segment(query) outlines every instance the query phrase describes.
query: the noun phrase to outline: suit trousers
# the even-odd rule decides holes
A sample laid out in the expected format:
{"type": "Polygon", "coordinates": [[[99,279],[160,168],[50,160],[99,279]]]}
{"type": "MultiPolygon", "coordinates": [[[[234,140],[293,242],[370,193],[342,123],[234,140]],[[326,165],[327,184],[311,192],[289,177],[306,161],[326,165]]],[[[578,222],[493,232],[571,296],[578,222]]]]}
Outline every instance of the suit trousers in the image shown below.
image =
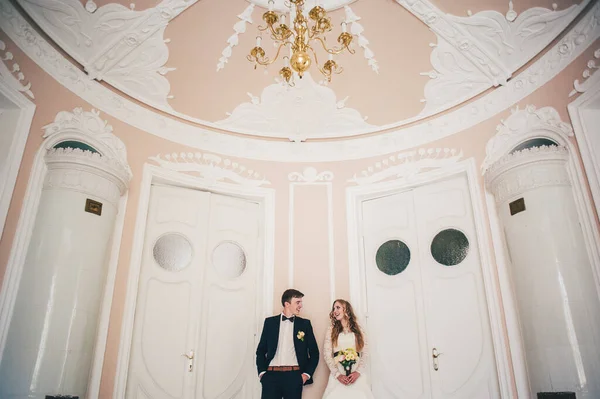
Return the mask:
{"type": "Polygon", "coordinates": [[[301,399],[302,395],[303,383],[302,373],[299,371],[288,371],[284,372],[278,371],[268,371],[261,377],[262,392],[261,399],[301,399]]]}

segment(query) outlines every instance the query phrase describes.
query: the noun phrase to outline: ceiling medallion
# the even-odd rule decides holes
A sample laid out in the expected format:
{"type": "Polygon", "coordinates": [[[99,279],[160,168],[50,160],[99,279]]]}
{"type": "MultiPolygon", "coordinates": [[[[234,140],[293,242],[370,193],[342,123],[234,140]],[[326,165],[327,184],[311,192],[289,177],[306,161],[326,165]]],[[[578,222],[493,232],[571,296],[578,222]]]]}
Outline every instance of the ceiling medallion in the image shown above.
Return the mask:
{"type": "Polygon", "coordinates": [[[337,39],[339,47],[327,47],[325,34],[332,30],[331,20],[324,8],[318,3],[306,13],[304,0],[289,0],[289,16],[292,26],[286,25],[286,12],[279,15],[274,10],[275,0],[270,0],[268,10],[264,13],[262,18],[267,25],[258,27],[260,32],[267,32],[277,48],[277,52],[272,59],[267,56],[265,50],[261,47],[262,35],[257,36],[256,46],[252,49],[247,59],[255,64],[255,70],[258,65],[267,66],[272,64],[279,59],[282,49],[289,47],[289,55],[283,56],[284,66],[280,69],[279,74],[289,85],[293,85],[293,76],[295,71],[300,78],[310,69],[313,59],[318,70],[326,77],[327,81],[331,81],[332,74],[340,74],[343,70],[332,57],[346,50],[352,55],[356,52],[349,47],[353,39],[353,35],[347,31],[346,22],[341,23],[342,31],[337,39]],[[328,55],[328,59],[322,66],[318,60],[317,53],[311,44],[319,43],[328,55]],[[312,26],[308,26],[311,19],[313,21],[312,26]]]}

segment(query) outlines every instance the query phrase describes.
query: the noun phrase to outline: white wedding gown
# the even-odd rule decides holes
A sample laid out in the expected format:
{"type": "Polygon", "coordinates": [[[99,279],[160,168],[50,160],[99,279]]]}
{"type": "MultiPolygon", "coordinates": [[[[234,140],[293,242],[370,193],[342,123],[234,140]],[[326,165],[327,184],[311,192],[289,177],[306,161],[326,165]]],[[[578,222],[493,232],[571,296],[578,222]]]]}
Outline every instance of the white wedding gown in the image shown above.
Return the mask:
{"type": "Polygon", "coordinates": [[[364,346],[360,354],[359,361],[352,366],[352,371],[360,372],[360,376],[353,384],[345,385],[338,381],[337,377],[345,374],[342,366],[334,360],[333,353],[349,348],[356,349],[354,333],[340,333],[336,347],[332,348],[331,334],[332,328],[331,326],[327,329],[324,345],[324,358],[330,370],[330,375],[323,399],[375,399],[370,389],[370,384],[366,372],[366,360],[368,356],[368,346],[366,338],[363,333],[364,342],[364,346]]]}

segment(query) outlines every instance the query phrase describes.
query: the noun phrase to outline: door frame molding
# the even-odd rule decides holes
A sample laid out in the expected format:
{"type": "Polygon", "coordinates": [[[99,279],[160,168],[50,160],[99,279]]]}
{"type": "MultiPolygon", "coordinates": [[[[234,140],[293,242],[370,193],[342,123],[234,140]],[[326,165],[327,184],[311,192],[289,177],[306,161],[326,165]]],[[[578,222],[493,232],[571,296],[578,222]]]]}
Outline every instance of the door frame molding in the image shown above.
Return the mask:
{"type": "Polygon", "coordinates": [[[349,273],[350,297],[358,317],[364,322],[367,316],[366,275],[366,266],[364,261],[363,238],[361,232],[363,227],[361,205],[365,201],[401,192],[408,189],[429,184],[462,174],[466,176],[470,194],[479,253],[481,257],[481,267],[487,305],[501,398],[515,398],[515,383],[507,333],[507,327],[504,313],[508,311],[500,294],[500,283],[498,278],[489,229],[486,218],[484,193],[474,158],[470,158],[452,165],[432,170],[407,179],[403,178],[384,182],[346,188],[346,199],[348,227],[349,273]]]}
{"type": "MultiPolygon", "coordinates": [[[[275,190],[266,188],[229,183],[207,179],[145,163],[143,169],[133,241],[129,266],[127,287],[117,362],[117,367],[113,398],[118,399],[125,397],[134,326],[134,320],[138,291],[148,211],[152,184],[156,183],[185,188],[198,189],[217,194],[252,200],[260,204],[262,216],[260,223],[260,230],[263,236],[263,246],[262,257],[257,264],[264,266],[259,270],[258,279],[264,283],[259,289],[257,302],[261,308],[256,312],[257,320],[271,315],[273,310],[274,260],[274,254],[275,190]]],[[[258,323],[255,335],[256,342],[263,325],[258,323]]]]}
{"type": "Polygon", "coordinates": [[[36,105],[17,90],[0,74],[0,95],[3,96],[15,106],[15,110],[19,109],[19,114],[17,124],[11,134],[10,146],[4,171],[4,175],[0,177],[4,181],[4,185],[0,191],[0,238],[3,232],[18,174],[25,148],[26,143],[29,136],[34,114],[36,109],[36,105]]]}

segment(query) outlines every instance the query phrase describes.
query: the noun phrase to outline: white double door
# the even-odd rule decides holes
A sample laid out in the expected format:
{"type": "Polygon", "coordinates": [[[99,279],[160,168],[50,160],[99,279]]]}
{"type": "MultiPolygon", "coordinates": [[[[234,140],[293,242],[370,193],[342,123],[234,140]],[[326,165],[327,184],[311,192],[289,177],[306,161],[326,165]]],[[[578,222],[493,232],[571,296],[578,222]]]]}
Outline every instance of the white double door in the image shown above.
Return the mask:
{"type": "Polygon", "coordinates": [[[466,177],[458,176],[451,179],[419,187],[408,191],[363,202],[362,210],[367,302],[367,324],[372,355],[371,362],[372,389],[376,398],[427,399],[483,399],[500,397],[496,368],[471,201],[466,177]]]}
{"type": "Polygon", "coordinates": [[[259,294],[261,230],[259,204],[246,200],[189,189],[166,186],[152,186],[147,221],[139,282],[126,392],[126,398],[163,399],[211,399],[252,398],[257,386],[254,368],[255,337],[259,312],[257,298],[259,294]]]}

